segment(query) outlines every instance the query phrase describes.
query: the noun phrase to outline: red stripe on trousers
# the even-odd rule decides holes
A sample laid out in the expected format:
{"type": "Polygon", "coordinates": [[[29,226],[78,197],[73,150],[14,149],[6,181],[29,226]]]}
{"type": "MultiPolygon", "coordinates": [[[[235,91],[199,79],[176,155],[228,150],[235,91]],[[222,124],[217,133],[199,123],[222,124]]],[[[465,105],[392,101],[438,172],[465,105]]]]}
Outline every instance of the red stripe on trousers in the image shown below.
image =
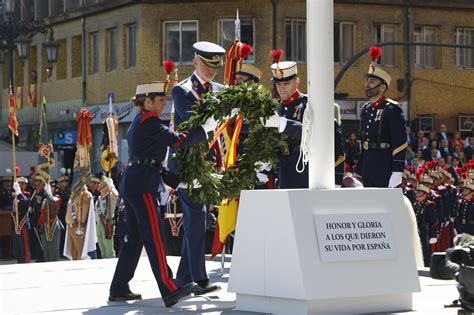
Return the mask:
{"type": "Polygon", "coordinates": [[[22,231],[25,248],[25,263],[30,263],[30,256],[28,240],[26,228],[24,227],[23,226],[22,231]]]}
{"type": "MultiPolygon", "coordinates": [[[[157,215],[157,211],[155,207],[151,193],[147,193],[149,200],[150,205],[152,206],[152,210],[151,212],[153,216],[156,230],[158,232],[156,233],[158,240],[159,248],[164,266],[168,266],[165,252],[164,247],[164,243],[162,242],[160,228],[159,221],[157,215]]],[[[164,278],[173,289],[172,292],[176,291],[177,287],[173,280],[169,278],[169,273],[167,267],[166,269],[165,278],[164,278]]]]}
{"type": "Polygon", "coordinates": [[[142,196],[146,205],[149,217],[153,238],[153,242],[155,246],[155,249],[157,256],[162,280],[170,292],[174,292],[176,289],[169,282],[168,271],[167,267],[166,260],[163,261],[160,250],[161,244],[159,239],[157,236],[156,225],[155,227],[154,222],[153,209],[147,197],[147,193],[144,193],[142,196]]]}

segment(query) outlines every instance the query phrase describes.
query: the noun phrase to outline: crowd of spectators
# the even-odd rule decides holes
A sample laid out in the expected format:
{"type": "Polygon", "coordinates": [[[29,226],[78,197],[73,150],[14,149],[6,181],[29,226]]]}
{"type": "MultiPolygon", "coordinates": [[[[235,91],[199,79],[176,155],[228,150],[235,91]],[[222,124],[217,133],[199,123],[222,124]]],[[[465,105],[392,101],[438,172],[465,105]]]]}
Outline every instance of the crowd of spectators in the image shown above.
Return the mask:
{"type": "MultiPolygon", "coordinates": [[[[425,162],[432,161],[437,161],[442,165],[451,166],[455,168],[462,168],[464,164],[473,159],[474,147],[474,133],[463,136],[460,131],[448,132],[445,124],[441,124],[438,131],[427,132],[420,130],[414,134],[408,126],[406,129],[408,145],[406,159],[406,166],[413,166],[415,173],[425,162]]],[[[356,165],[362,149],[362,145],[356,132],[350,134],[349,138],[345,141],[345,148],[347,168],[351,169],[356,165]]]]}

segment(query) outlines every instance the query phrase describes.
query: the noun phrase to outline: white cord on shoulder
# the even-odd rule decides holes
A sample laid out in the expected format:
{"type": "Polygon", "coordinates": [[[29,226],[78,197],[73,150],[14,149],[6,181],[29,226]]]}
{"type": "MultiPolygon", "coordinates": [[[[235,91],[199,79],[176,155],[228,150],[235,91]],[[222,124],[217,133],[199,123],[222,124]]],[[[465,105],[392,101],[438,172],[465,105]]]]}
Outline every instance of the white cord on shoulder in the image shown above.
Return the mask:
{"type": "Polygon", "coordinates": [[[311,106],[307,106],[305,110],[303,115],[302,130],[302,134],[300,148],[300,152],[298,160],[296,166],[296,171],[299,173],[303,173],[308,162],[309,162],[310,152],[310,143],[311,121],[311,106]],[[298,167],[301,161],[301,168],[298,167]]]}

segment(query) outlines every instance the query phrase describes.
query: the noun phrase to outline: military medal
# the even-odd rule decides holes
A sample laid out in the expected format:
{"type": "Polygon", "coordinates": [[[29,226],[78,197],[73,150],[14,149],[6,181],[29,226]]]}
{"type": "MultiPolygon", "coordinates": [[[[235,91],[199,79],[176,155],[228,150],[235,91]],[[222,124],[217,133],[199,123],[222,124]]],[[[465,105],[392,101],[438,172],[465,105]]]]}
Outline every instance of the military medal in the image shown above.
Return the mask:
{"type": "Polygon", "coordinates": [[[377,121],[381,119],[382,114],[384,110],[382,109],[378,109],[380,110],[377,110],[375,121],[377,121]]]}

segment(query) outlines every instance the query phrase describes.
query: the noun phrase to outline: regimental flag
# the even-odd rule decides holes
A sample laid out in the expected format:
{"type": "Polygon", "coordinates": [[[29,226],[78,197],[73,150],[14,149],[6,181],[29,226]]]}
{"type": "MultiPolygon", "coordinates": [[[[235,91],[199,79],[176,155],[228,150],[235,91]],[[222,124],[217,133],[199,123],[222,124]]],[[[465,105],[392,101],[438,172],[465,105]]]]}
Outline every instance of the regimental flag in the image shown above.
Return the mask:
{"type": "Polygon", "coordinates": [[[17,118],[16,111],[15,99],[13,95],[10,90],[9,103],[9,115],[8,126],[9,128],[15,136],[19,136],[19,123],[17,118]]]}
{"type": "Polygon", "coordinates": [[[15,90],[15,102],[18,109],[22,109],[23,107],[23,86],[17,86],[15,90]]]}
{"type": "Polygon", "coordinates": [[[37,105],[37,91],[36,84],[30,84],[28,90],[28,101],[31,106],[36,107],[37,105]]]}
{"type": "Polygon", "coordinates": [[[79,112],[77,116],[78,130],[77,147],[74,165],[74,173],[80,175],[75,177],[72,187],[72,193],[70,199],[72,201],[74,196],[81,194],[85,185],[89,183],[91,176],[91,171],[90,150],[92,146],[92,139],[90,122],[92,119],[92,114],[85,108],[79,112]]]}
{"type": "Polygon", "coordinates": [[[100,162],[102,167],[105,172],[111,172],[112,167],[118,162],[118,145],[117,141],[118,135],[118,126],[119,126],[117,118],[111,115],[112,116],[107,117],[103,125],[103,134],[101,148],[103,151],[100,162]]]}
{"type": "Polygon", "coordinates": [[[49,173],[51,168],[55,167],[55,161],[53,157],[53,145],[49,137],[47,127],[46,101],[44,97],[43,98],[40,111],[40,126],[39,135],[40,137],[38,147],[38,161],[37,172],[44,178],[45,182],[49,183],[51,178],[49,173]]]}

